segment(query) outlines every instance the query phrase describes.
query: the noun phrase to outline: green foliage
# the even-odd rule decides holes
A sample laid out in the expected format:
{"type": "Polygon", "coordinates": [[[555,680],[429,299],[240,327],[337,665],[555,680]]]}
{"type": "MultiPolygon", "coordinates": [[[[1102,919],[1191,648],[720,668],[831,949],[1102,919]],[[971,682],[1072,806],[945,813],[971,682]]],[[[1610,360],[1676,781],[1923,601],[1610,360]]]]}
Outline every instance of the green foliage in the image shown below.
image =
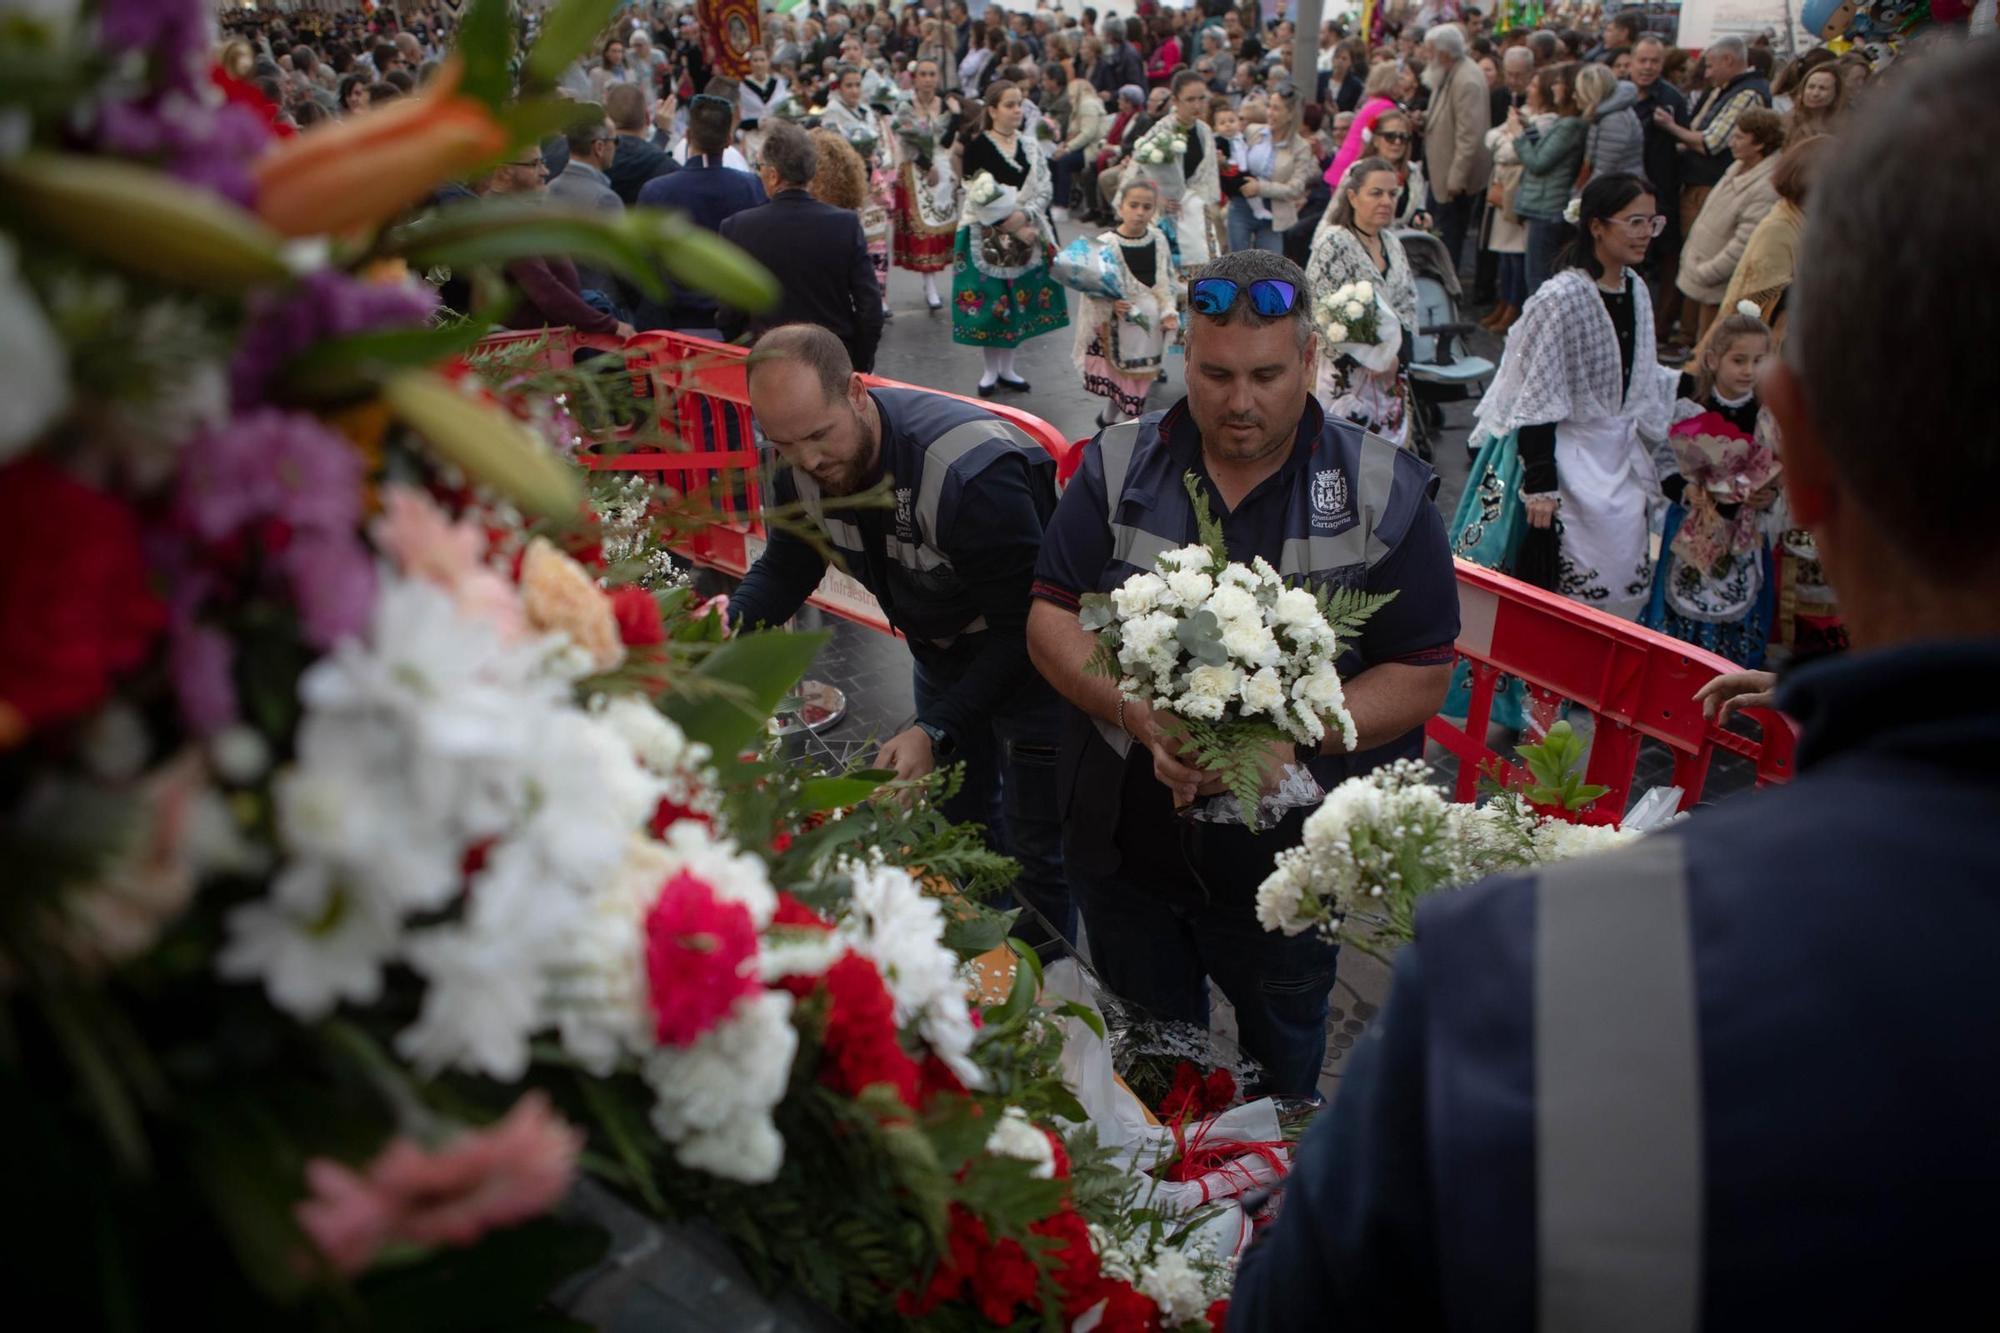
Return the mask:
{"type": "Polygon", "coordinates": [[[1320,611],[1341,640],[1359,633],[1369,618],[1398,596],[1399,590],[1391,590],[1385,593],[1370,593],[1361,588],[1321,586],[1317,594],[1320,611]]]}
{"type": "Polygon", "coordinates": [[[1219,521],[1214,517],[1206,494],[1200,486],[1198,474],[1192,468],[1184,476],[1183,483],[1192,503],[1197,525],[1199,542],[1209,550],[1218,567],[1229,563],[1226,541],[1219,521]]]}
{"type": "Polygon", "coordinates": [[[1225,781],[1228,792],[1238,800],[1246,827],[1254,833],[1258,830],[1257,815],[1263,792],[1266,760],[1272,745],[1289,740],[1273,723],[1247,720],[1212,722],[1175,717],[1171,723],[1182,745],[1182,756],[1189,764],[1225,781]]]}
{"type": "Polygon", "coordinates": [[[464,62],[464,74],[460,89],[463,94],[495,110],[502,107],[514,90],[513,66],[515,45],[515,29],[508,0],[472,0],[460,20],[455,49],[464,62]]]}
{"type": "Polygon", "coordinates": [[[1609,787],[1583,782],[1583,766],[1589,747],[1565,719],[1552,725],[1542,743],[1519,745],[1516,750],[1533,781],[1522,789],[1522,795],[1532,804],[1557,807],[1572,812],[1585,808],[1608,791],[1609,787]]]}
{"type": "Polygon", "coordinates": [[[328,339],[318,343],[286,364],[280,376],[280,393],[287,399],[302,403],[328,403],[363,396],[397,372],[432,365],[467,352],[491,331],[487,326],[470,320],[438,327],[392,329],[328,339]]]}
{"type": "Polygon", "coordinates": [[[1212,666],[1226,666],[1230,660],[1229,653],[1222,643],[1222,631],[1219,619],[1211,612],[1202,608],[1180,619],[1175,630],[1176,640],[1184,651],[1196,661],[1212,666]]]}
{"type": "Polygon", "coordinates": [[[727,690],[716,696],[693,701],[677,694],[663,701],[664,710],[691,739],[708,745],[717,756],[730,756],[743,749],[763,733],[766,722],[782,698],[793,689],[829,636],[824,633],[789,633],[767,632],[747,634],[728,642],[709,655],[693,673],[694,677],[727,690]]]}
{"type": "Polygon", "coordinates": [[[563,0],[544,14],[537,41],[527,56],[523,72],[525,80],[540,84],[554,84],[571,60],[588,53],[621,5],[621,0],[563,0]]]}
{"type": "Polygon", "coordinates": [[[539,201],[493,198],[451,205],[386,234],[378,245],[380,254],[403,258],[418,270],[440,266],[454,269],[504,264],[518,259],[562,255],[619,273],[650,297],[663,298],[667,293],[655,270],[649,243],[656,228],[633,222],[629,214],[610,215],[570,209],[539,201]]]}

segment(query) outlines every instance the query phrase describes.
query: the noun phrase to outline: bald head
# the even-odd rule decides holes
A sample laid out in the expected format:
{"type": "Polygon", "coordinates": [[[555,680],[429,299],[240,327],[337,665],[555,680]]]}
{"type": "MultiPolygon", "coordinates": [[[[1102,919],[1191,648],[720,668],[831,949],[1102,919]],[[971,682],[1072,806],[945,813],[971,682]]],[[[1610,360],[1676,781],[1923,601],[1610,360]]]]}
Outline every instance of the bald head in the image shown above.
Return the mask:
{"type": "Polygon", "coordinates": [[[753,415],[760,430],[788,465],[809,477],[827,495],[850,495],[871,485],[878,467],[880,428],[871,398],[844,345],[829,331],[817,325],[793,324],[771,329],[754,344],[749,360],[748,387],[753,415]]]}

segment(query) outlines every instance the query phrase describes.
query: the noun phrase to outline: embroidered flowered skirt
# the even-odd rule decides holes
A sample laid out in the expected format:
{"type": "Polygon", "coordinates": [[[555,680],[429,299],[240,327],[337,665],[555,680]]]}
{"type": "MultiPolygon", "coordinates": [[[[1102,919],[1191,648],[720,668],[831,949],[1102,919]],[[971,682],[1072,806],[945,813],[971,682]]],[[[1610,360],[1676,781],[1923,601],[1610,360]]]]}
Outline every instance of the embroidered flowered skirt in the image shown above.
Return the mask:
{"type": "Polygon", "coordinates": [[[995,279],[981,272],[972,261],[970,228],[959,229],[953,249],[952,314],[954,343],[1008,349],[1036,336],[1068,327],[1067,293],[1051,279],[1047,258],[1013,279],[995,279]]]}
{"type": "Polygon", "coordinates": [[[934,227],[925,223],[917,195],[922,186],[917,182],[914,165],[905,164],[896,184],[893,247],[894,263],[898,268],[921,273],[943,272],[950,264],[956,230],[952,225],[934,227]]]}
{"type": "MultiPolygon", "coordinates": [[[[1517,498],[1521,469],[1517,438],[1513,433],[1488,440],[1475,458],[1450,527],[1453,554],[1479,566],[1510,572],[1526,524],[1525,509],[1517,498]]],[[[1520,730],[1526,717],[1524,690],[1519,680],[1503,676],[1494,693],[1489,722],[1520,730]]],[[[1461,661],[1454,670],[1450,692],[1440,711],[1450,717],[1465,717],[1470,707],[1470,668],[1461,661]]]]}
{"type": "MultiPolygon", "coordinates": [[[[1684,613],[1673,604],[1677,600],[1688,602],[1688,597],[1670,598],[1670,581],[1713,585],[1698,569],[1690,568],[1671,549],[1686,511],[1682,505],[1669,506],[1662,537],[1662,552],[1649,603],[1639,619],[1641,624],[1706,649],[1751,670],[1762,667],[1771,635],[1774,602],[1772,557],[1768,544],[1757,554],[1759,581],[1747,608],[1739,617],[1706,621],[1684,613]]],[[[1727,589],[1716,589],[1726,599],[1727,589]]]]}
{"type": "Polygon", "coordinates": [[[1116,370],[1105,352],[1102,334],[1091,339],[1083,360],[1083,388],[1092,395],[1108,399],[1119,419],[1130,419],[1143,415],[1148,395],[1157,379],[1157,372],[1149,372],[1141,377],[1124,374],[1116,370]]]}

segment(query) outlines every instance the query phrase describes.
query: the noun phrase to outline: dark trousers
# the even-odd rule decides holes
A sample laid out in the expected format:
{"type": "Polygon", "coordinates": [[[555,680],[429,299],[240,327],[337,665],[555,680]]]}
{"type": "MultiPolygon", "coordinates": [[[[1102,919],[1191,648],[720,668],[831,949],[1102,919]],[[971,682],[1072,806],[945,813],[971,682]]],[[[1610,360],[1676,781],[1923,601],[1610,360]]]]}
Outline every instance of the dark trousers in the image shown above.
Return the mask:
{"type": "MultiPolygon", "coordinates": [[[[1207,1027],[1210,1016],[1208,981],[1211,977],[1234,1007],[1240,1044],[1264,1068],[1263,1092],[1282,1096],[1315,1096],[1325,1054],[1329,997],[1335,981],[1338,947],[1310,932],[1293,938],[1264,929],[1256,919],[1254,888],[1216,886],[1212,894],[1162,892],[1166,887],[1149,873],[1144,879],[1077,875],[1076,887],[1093,962],[1111,991],[1160,1017],[1207,1027]]],[[[1183,832],[1192,840],[1225,833],[1223,826],[1189,824],[1183,832]]],[[[1197,872],[1188,870],[1186,887],[1193,887],[1197,872]]],[[[1241,828],[1225,831],[1247,839],[1241,828]]]]}
{"type": "Polygon", "coordinates": [[[1071,205],[1072,185],[1075,175],[1085,167],[1086,158],[1083,151],[1079,149],[1053,156],[1050,160],[1052,184],[1052,206],[1067,208],[1071,205]]]}
{"type": "MultiPolygon", "coordinates": [[[[959,739],[959,750],[942,763],[963,763],[965,783],[941,811],[954,822],[973,822],[986,826],[988,844],[1019,862],[1022,869],[1012,888],[1013,902],[996,902],[1002,910],[1017,904],[1024,909],[1011,934],[1035,947],[1044,963],[1065,956],[1076,935],[1076,913],[1062,865],[1060,812],[1057,804],[1055,775],[1062,724],[1061,701],[1038,677],[1024,685],[1007,711],[993,715],[985,729],[959,739]]],[[[919,715],[950,688],[968,664],[949,656],[915,663],[914,690],[919,715]]]]}
{"type": "Polygon", "coordinates": [[[1518,310],[1526,301],[1525,253],[1520,252],[1508,253],[1496,253],[1498,298],[1500,304],[1518,310]]]}
{"type": "Polygon", "coordinates": [[[1553,273],[1554,262],[1568,230],[1567,224],[1560,219],[1527,218],[1527,246],[1525,254],[1525,294],[1531,297],[1553,273]]]}
{"type": "Polygon", "coordinates": [[[1434,184],[1430,190],[1431,198],[1430,209],[1450,258],[1455,272],[1462,267],[1465,240],[1472,220],[1475,197],[1471,195],[1462,195],[1445,202],[1439,198],[1434,184]]]}

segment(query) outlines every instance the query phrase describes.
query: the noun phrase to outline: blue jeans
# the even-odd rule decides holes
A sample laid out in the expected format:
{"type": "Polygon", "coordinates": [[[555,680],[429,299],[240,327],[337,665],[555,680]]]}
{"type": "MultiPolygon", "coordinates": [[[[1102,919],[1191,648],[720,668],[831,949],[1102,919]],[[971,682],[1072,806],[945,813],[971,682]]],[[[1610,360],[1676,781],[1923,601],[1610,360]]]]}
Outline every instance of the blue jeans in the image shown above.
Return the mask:
{"type": "MultiPolygon", "coordinates": [[[[1264,1069],[1262,1092],[1282,1096],[1316,1096],[1325,1054],[1329,997],[1335,981],[1338,947],[1309,932],[1292,938],[1263,928],[1255,918],[1254,888],[1215,885],[1212,892],[1195,896],[1166,892],[1148,875],[1141,881],[1117,876],[1078,876],[1076,886],[1093,962],[1111,991],[1160,1017],[1208,1026],[1210,977],[1234,1006],[1241,1045],[1264,1069]]],[[[1214,837],[1220,825],[1187,825],[1182,838],[1214,837]]],[[[1196,854],[1202,863],[1222,858],[1196,854]]]]}
{"type": "Polygon", "coordinates": [[[1230,250],[1234,252],[1257,249],[1275,253],[1283,253],[1283,236],[1275,230],[1273,219],[1255,217],[1248,202],[1240,196],[1230,199],[1226,217],[1227,238],[1230,250]]]}
{"type": "Polygon", "coordinates": [[[1472,220],[1475,197],[1471,195],[1460,195],[1448,200],[1440,200],[1434,181],[1429,187],[1430,211],[1448,253],[1454,274],[1462,269],[1465,240],[1472,220]]]}
{"type": "Polygon", "coordinates": [[[1527,293],[1525,271],[1525,253],[1498,253],[1498,299],[1502,305],[1520,308],[1525,302],[1527,293]]]}
{"type": "Polygon", "coordinates": [[[1525,293],[1530,297],[1552,276],[1555,259],[1569,230],[1568,225],[1560,219],[1545,219],[1530,217],[1527,221],[1527,248],[1525,254],[1525,293]]]}
{"type": "MultiPolygon", "coordinates": [[[[1025,908],[1010,933],[1035,947],[1045,963],[1066,955],[1076,936],[1076,911],[1062,865],[1060,814],[1056,798],[1056,767],[1062,727],[1061,702],[1042,680],[1031,675],[1002,711],[992,715],[986,728],[958,739],[958,749],[945,763],[963,763],[966,777],[959,791],[941,809],[948,819],[985,825],[988,844],[1019,862],[1022,869],[1012,888],[1013,901],[994,902],[1001,910],[1015,904],[1025,908]]],[[[919,716],[948,691],[964,668],[955,658],[915,662],[914,691],[919,716]]]]}

